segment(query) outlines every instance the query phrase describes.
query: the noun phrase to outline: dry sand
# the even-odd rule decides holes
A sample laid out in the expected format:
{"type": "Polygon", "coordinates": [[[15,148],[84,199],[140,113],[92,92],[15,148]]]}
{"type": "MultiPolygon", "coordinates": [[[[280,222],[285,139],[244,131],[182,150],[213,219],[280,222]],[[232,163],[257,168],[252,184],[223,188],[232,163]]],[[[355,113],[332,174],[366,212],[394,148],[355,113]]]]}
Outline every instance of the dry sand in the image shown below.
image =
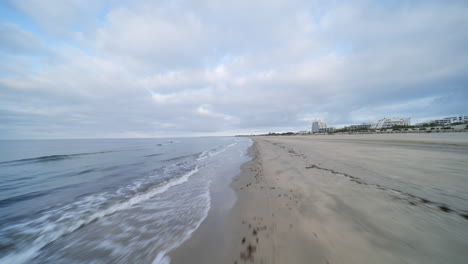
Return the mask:
{"type": "Polygon", "coordinates": [[[232,199],[222,198],[232,196],[227,190],[220,187],[213,197],[211,213],[189,240],[169,255],[174,263],[467,263],[468,257],[468,133],[432,134],[317,136],[253,137],[254,144],[250,151],[253,160],[243,165],[241,174],[234,178],[231,187],[236,193],[237,200],[231,209],[232,199]]]}

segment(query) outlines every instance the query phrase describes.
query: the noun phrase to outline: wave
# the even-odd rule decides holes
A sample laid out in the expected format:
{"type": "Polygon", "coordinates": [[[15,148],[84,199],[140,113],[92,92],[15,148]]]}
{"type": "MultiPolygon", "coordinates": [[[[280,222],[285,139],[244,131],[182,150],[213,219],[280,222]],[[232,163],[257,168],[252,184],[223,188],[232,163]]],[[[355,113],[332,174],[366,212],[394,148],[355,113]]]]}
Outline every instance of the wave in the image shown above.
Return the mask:
{"type": "MultiPolygon", "coordinates": [[[[31,222],[23,223],[12,226],[3,231],[10,231],[29,234],[34,233],[36,234],[27,250],[19,252],[15,252],[0,258],[0,263],[24,263],[35,257],[42,248],[63,236],[69,234],[82,227],[105,216],[113,214],[119,211],[127,209],[158,194],[163,193],[172,187],[186,182],[190,177],[198,172],[199,168],[197,165],[194,169],[185,173],[180,176],[164,182],[150,189],[146,192],[135,195],[128,199],[115,204],[105,209],[98,211],[92,213],[88,210],[81,212],[82,216],[76,215],[75,211],[67,212],[74,207],[83,207],[82,204],[69,205],[64,208],[61,208],[53,211],[65,211],[61,216],[55,216],[47,214],[31,222]],[[51,222],[51,218],[56,220],[51,222]]],[[[82,202],[86,203],[89,199],[101,200],[105,200],[105,197],[98,197],[86,197],[82,202]]]]}
{"type": "Polygon", "coordinates": [[[0,208],[7,206],[13,203],[23,201],[37,198],[43,196],[47,195],[50,192],[33,192],[31,193],[30,193],[13,197],[2,200],[0,200],[0,208]]]}
{"type": "Polygon", "coordinates": [[[210,150],[202,152],[199,156],[197,160],[197,161],[201,161],[206,159],[217,155],[225,151],[229,148],[236,145],[237,143],[238,142],[233,142],[233,143],[210,150]]]}
{"type": "Polygon", "coordinates": [[[71,157],[71,155],[51,155],[49,156],[44,156],[32,158],[22,159],[9,161],[1,162],[0,163],[1,164],[22,163],[20,164],[27,163],[40,162],[44,162],[60,160],[66,159],[71,157]]]}
{"type": "MultiPolygon", "coordinates": [[[[152,263],[153,264],[170,264],[170,259],[167,255],[170,251],[174,250],[191,237],[192,233],[196,231],[204,220],[205,220],[208,215],[210,208],[210,206],[208,206],[203,213],[203,217],[200,218],[192,229],[187,231],[184,235],[182,239],[179,240],[177,244],[172,245],[168,248],[159,252],[158,253],[154,259],[152,263]]],[[[208,204],[211,204],[211,198],[208,192],[207,193],[207,198],[208,204]]]]}
{"type": "MultiPolygon", "coordinates": [[[[178,247],[188,239],[190,238],[193,232],[195,232],[208,215],[210,208],[211,207],[207,207],[205,212],[203,213],[203,217],[197,221],[195,227],[184,234],[184,237],[175,244],[172,245],[168,248],[160,251],[153,260],[152,264],[170,264],[171,261],[169,256],[167,254],[178,247]]],[[[222,153],[231,147],[237,145],[238,142],[234,142],[227,145],[220,146],[220,147],[199,153],[198,157],[196,160],[200,162],[206,160],[206,159],[217,155],[222,153]]],[[[209,205],[211,202],[209,193],[207,193],[207,197],[209,205]]]]}
{"type": "Polygon", "coordinates": [[[143,157],[153,157],[163,155],[163,153],[157,153],[153,154],[146,155],[143,157]]]}
{"type": "Polygon", "coordinates": [[[179,156],[163,160],[161,161],[166,162],[172,162],[185,159],[193,157],[198,157],[203,153],[201,152],[199,153],[198,153],[186,155],[179,156]]]}
{"type": "MultiPolygon", "coordinates": [[[[192,155],[170,159],[172,162],[178,159],[185,159],[189,157],[194,158],[172,164],[161,171],[161,175],[150,176],[146,178],[137,180],[130,184],[112,193],[91,194],[80,198],[76,202],[52,208],[37,214],[35,219],[18,223],[0,230],[0,246],[3,250],[0,255],[0,263],[27,263],[36,257],[43,248],[60,238],[69,234],[93,222],[117,212],[129,209],[155,196],[163,193],[175,186],[188,181],[190,177],[196,174],[200,168],[206,166],[207,158],[218,155],[238,143],[234,142],[230,144],[192,155]],[[162,183],[160,179],[166,179],[162,183]],[[156,185],[155,180],[160,181],[156,185]]],[[[209,210],[209,205],[202,219],[197,219],[197,225],[186,234],[182,240],[169,248],[158,253],[153,263],[161,263],[168,262],[167,252],[177,247],[187,239],[198,227],[205,218],[209,210]]],[[[95,154],[97,152],[66,155],[62,156],[74,156],[95,154]]],[[[83,173],[90,173],[84,169],[83,173]]],[[[21,199],[26,197],[14,197],[21,199]]],[[[34,158],[41,159],[45,157],[34,158]]]]}
{"type": "Polygon", "coordinates": [[[117,151],[101,151],[99,152],[78,153],[74,154],[52,155],[30,158],[22,159],[6,161],[0,162],[0,164],[15,165],[22,165],[28,163],[36,163],[45,162],[58,161],[72,158],[81,156],[92,155],[115,152],[117,151]]]}

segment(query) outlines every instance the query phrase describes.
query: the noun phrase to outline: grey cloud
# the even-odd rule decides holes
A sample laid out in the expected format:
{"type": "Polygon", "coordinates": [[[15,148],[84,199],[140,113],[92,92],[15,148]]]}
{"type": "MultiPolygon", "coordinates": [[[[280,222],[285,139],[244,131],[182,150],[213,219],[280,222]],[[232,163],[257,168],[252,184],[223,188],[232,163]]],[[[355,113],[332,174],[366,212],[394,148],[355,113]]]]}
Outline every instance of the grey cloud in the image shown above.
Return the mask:
{"type": "MultiPolygon", "coordinates": [[[[140,1],[130,4],[118,1],[101,17],[105,20],[82,32],[83,39],[74,42],[64,35],[64,40],[77,48],[65,46],[56,47],[47,65],[35,71],[24,71],[18,76],[0,76],[1,102],[12,101],[14,105],[0,106],[6,125],[0,126],[0,137],[102,137],[200,135],[224,134],[234,131],[248,131],[305,130],[314,118],[326,118],[330,124],[346,124],[365,121],[392,115],[404,115],[419,119],[455,114],[467,114],[468,51],[466,47],[467,5],[461,1],[437,2],[396,2],[388,3],[357,1],[351,4],[314,1],[238,1],[234,2],[204,1],[153,2],[140,1]]],[[[46,17],[50,9],[29,13],[44,25],[52,23],[61,16],[46,17]]],[[[71,25],[90,14],[80,11],[65,24],[65,30],[76,33],[71,25]]]]}

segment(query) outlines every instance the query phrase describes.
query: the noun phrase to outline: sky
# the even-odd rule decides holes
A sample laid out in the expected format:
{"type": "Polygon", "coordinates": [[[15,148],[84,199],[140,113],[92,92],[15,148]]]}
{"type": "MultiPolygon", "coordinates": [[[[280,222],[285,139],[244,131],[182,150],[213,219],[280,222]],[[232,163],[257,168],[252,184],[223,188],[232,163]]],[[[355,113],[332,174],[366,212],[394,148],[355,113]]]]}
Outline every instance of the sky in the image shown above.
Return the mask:
{"type": "Polygon", "coordinates": [[[226,135],[307,130],[314,119],[324,119],[329,125],[340,126],[378,120],[385,117],[412,117],[412,123],[429,119],[468,113],[468,1],[402,1],[392,0],[370,1],[260,0],[135,1],[111,0],[2,0],[0,4],[0,139],[173,137],[226,135]]]}

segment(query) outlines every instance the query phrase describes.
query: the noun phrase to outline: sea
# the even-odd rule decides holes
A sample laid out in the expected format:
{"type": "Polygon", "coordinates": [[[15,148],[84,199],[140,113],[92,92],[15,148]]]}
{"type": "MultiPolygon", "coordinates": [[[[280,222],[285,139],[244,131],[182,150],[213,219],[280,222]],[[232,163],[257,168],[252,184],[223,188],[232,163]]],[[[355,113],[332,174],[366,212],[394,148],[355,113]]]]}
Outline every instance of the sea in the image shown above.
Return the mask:
{"type": "Polygon", "coordinates": [[[240,172],[241,165],[250,159],[246,153],[252,143],[250,139],[238,137],[203,137],[197,138],[133,139],[8,140],[0,140],[0,263],[156,263],[170,263],[167,253],[181,245],[198,228],[209,212],[211,203],[210,186],[214,179],[229,181],[240,172]]]}

